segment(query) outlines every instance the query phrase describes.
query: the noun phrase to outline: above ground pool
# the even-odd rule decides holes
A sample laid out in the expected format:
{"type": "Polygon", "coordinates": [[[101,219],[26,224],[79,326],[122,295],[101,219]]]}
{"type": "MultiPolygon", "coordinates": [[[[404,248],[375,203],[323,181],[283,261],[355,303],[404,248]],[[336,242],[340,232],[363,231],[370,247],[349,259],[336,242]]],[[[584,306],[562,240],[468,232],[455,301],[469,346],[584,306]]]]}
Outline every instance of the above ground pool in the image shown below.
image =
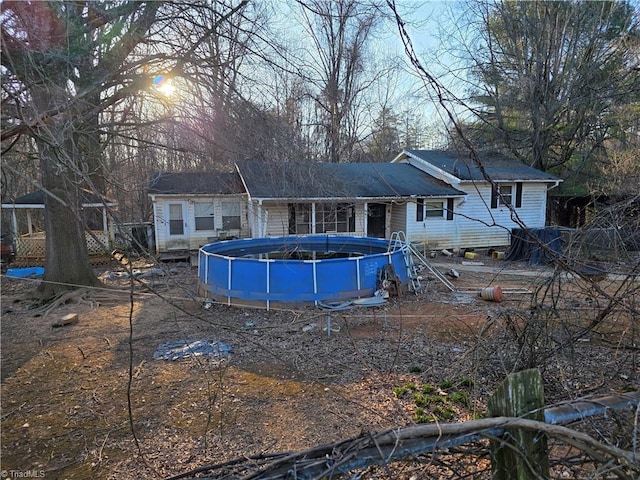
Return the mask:
{"type": "Polygon", "coordinates": [[[403,248],[389,248],[389,241],[377,238],[330,235],[309,235],[221,241],[203,246],[199,251],[198,270],[200,296],[231,305],[261,305],[267,308],[273,304],[289,304],[335,302],[372,296],[378,287],[382,273],[395,272],[403,285],[409,281],[403,248]]]}

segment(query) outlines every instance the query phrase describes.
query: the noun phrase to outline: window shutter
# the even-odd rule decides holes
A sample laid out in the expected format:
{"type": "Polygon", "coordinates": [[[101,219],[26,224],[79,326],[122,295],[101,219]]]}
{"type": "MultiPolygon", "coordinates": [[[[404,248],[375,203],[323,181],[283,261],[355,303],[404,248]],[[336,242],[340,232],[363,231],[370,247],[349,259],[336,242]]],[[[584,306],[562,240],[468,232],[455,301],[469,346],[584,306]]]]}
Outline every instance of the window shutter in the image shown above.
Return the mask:
{"type": "Polygon", "coordinates": [[[491,208],[497,208],[498,202],[498,192],[496,184],[492,184],[491,203],[491,208]]]}
{"type": "Polygon", "coordinates": [[[424,199],[419,197],[416,201],[416,222],[420,222],[424,221],[424,199]]]}
{"type": "Polygon", "coordinates": [[[453,220],[454,200],[453,198],[448,198],[447,201],[447,220],[453,220]]]}
{"type": "Polygon", "coordinates": [[[518,182],[517,184],[516,182],[516,190],[515,207],[519,209],[522,205],[522,190],[523,186],[522,182],[518,182]]]}

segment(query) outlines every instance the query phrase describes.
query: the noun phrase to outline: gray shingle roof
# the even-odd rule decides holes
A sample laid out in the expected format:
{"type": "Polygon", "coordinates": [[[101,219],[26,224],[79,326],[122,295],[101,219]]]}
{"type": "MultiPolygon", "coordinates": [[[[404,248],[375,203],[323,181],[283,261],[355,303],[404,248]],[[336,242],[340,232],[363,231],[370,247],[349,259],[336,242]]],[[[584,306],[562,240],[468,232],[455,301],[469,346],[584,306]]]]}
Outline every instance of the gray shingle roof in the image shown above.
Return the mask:
{"type": "Polygon", "coordinates": [[[229,195],[246,193],[241,180],[237,173],[221,172],[183,172],[181,173],[157,173],[153,176],[149,190],[150,194],[174,194],[178,195],[199,194],[210,194],[229,195]]]}
{"type": "MultiPolygon", "coordinates": [[[[115,205],[116,201],[105,196],[101,196],[85,189],[80,189],[81,201],[83,205],[99,205],[104,204],[115,205]]],[[[12,203],[18,205],[44,205],[45,199],[45,194],[43,190],[37,190],[35,191],[16,198],[12,203]]]]}
{"type": "Polygon", "coordinates": [[[392,198],[417,196],[426,197],[432,196],[441,197],[466,195],[464,193],[408,164],[375,163],[285,163],[246,160],[236,163],[250,195],[254,198],[274,199],[279,198],[312,198],[316,199],[327,198],[392,198]]]}
{"type": "MultiPolygon", "coordinates": [[[[552,175],[529,166],[515,159],[499,154],[480,153],[479,157],[488,175],[495,181],[522,181],[533,180],[554,182],[561,179],[552,175]]],[[[468,155],[463,154],[459,155],[453,152],[430,150],[404,150],[407,155],[423,160],[444,171],[462,180],[484,180],[481,170],[468,155]]]]}

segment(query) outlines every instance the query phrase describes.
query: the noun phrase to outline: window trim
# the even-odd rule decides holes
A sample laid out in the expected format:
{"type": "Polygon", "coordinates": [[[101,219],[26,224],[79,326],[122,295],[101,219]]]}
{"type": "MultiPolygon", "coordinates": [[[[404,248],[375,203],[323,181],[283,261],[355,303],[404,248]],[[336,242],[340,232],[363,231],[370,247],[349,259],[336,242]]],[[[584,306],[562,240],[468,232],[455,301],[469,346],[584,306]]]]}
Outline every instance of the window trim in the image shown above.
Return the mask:
{"type": "Polygon", "coordinates": [[[454,199],[452,198],[447,198],[446,216],[446,220],[450,221],[453,220],[454,212],[454,199]]]}

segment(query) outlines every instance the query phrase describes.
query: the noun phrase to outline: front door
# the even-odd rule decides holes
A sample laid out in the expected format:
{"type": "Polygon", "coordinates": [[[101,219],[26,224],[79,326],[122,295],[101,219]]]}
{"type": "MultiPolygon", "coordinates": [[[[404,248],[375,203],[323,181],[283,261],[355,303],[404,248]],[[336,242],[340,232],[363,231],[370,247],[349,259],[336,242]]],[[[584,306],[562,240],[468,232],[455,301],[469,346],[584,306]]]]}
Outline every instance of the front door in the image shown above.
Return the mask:
{"type": "Polygon", "coordinates": [[[386,238],[386,204],[374,203],[372,204],[368,204],[367,225],[367,237],[386,238]]]}
{"type": "Polygon", "coordinates": [[[167,249],[183,249],[188,248],[187,235],[186,208],[186,202],[173,201],[171,202],[167,202],[166,207],[168,212],[167,233],[167,249]]]}

